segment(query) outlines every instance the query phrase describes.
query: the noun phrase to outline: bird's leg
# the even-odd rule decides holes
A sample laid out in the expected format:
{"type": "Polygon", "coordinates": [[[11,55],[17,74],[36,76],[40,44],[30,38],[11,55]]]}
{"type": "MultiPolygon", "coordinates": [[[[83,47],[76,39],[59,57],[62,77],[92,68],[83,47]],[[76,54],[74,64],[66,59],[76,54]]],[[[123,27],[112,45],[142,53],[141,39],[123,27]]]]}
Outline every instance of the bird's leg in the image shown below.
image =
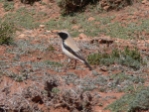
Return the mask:
{"type": "Polygon", "coordinates": [[[71,61],[71,59],[69,57],[67,61],[67,67],[71,61]]]}
{"type": "Polygon", "coordinates": [[[64,61],[68,61],[67,62],[64,68],[64,71],[66,71],[68,67],[69,63],[71,60],[70,58],[66,58],[68,59],[64,61]]]}
{"type": "Polygon", "coordinates": [[[78,60],[74,60],[75,64],[74,62],[74,66],[73,69],[76,69],[77,61],[78,60]]]}

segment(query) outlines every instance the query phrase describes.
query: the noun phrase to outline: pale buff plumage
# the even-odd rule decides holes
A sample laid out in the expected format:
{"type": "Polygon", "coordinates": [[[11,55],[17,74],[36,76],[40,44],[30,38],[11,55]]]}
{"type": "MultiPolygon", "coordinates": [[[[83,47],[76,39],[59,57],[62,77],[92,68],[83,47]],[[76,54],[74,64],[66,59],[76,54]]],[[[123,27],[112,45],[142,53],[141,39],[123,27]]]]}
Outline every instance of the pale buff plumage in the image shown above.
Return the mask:
{"type": "Polygon", "coordinates": [[[71,37],[67,39],[68,40],[64,42],[64,43],[76,52],[79,52],[80,50],[80,49],[76,44],[73,38],[71,37]]]}
{"type": "Polygon", "coordinates": [[[86,64],[87,68],[88,67],[91,71],[92,69],[85,59],[80,55],[79,51],[82,51],[80,49],[76,44],[74,40],[67,31],[62,31],[57,34],[62,38],[62,49],[63,53],[67,55],[69,57],[80,61],[85,64],[86,64]],[[68,47],[70,48],[67,48],[68,47]]]}

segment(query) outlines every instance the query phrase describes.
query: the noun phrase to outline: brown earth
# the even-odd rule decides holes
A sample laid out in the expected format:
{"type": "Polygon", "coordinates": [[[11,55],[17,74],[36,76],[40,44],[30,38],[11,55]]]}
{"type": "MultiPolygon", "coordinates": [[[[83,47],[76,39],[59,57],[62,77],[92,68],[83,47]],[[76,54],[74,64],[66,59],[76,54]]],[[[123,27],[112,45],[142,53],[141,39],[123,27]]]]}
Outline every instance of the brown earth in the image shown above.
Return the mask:
{"type": "MultiPolygon", "coordinates": [[[[83,91],[73,94],[74,91],[71,89],[78,89],[75,84],[71,83],[66,83],[63,77],[67,76],[71,74],[75,74],[74,78],[78,77],[77,81],[82,80],[87,77],[90,79],[97,79],[93,72],[88,70],[82,63],[78,62],[77,68],[75,69],[72,68],[73,63],[71,63],[69,68],[65,71],[63,66],[59,66],[55,64],[54,67],[49,67],[49,65],[42,65],[42,62],[51,63],[47,60],[51,60],[54,62],[58,62],[63,63],[66,58],[61,51],[59,44],[60,40],[54,32],[56,31],[47,31],[44,27],[40,27],[33,30],[28,30],[24,29],[20,31],[17,31],[15,41],[19,43],[22,41],[22,45],[16,47],[14,46],[10,46],[0,45],[0,55],[1,65],[3,60],[5,66],[0,65],[5,68],[0,68],[0,73],[3,75],[0,75],[0,110],[5,111],[4,110],[17,112],[20,111],[33,112],[33,111],[56,112],[72,112],[77,112],[81,111],[80,106],[83,103],[87,102],[88,105],[83,104],[90,110],[84,110],[84,112],[111,112],[108,110],[104,110],[105,107],[110,104],[117,99],[124,95],[124,92],[110,91],[102,92],[98,90],[103,87],[99,85],[98,89],[94,89],[88,92],[88,93],[83,91]],[[58,88],[58,90],[68,90],[73,92],[67,95],[65,91],[57,95],[57,90],[51,92],[53,88],[58,88]],[[32,45],[43,46],[43,50],[37,47],[34,49],[35,46],[29,46],[32,45]],[[21,48],[24,42],[28,47],[21,48]],[[23,79],[19,77],[23,74],[23,79]],[[37,63],[41,64],[39,66],[37,63]],[[99,98],[97,101],[97,96],[99,98]]],[[[99,15],[104,17],[106,14],[110,15],[114,15],[117,17],[113,20],[118,22],[122,21],[128,23],[134,21],[138,18],[148,18],[149,16],[148,12],[149,12],[148,2],[140,4],[136,4],[132,6],[125,7],[125,8],[119,11],[113,11],[101,14],[99,15]],[[130,9],[134,10],[133,14],[129,14],[130,9]]],[[[100,45],[101,49],[100,50],[104,52],[111,52],[112,48],[117,48],[122,49],[126,46],[133,48],[132,40],[114,39],[103,34],[100,38],[90,38],[82,36],[75,38],[76,42],[82,42],[93,45],[96,40],[100,45]],[[103,40],[112,41],[112,44],[108,45],[103,43],[103,40]]],[[[37,2],[33,6],[21,4],[18,0],[14,0],[15,2],[15,11],[20,7],[25,7],[30,8],[34,7],[37,11],[41,10],[47,13],[47,16],[39,22],[45,22],[51,19],[55,18],[59,18],[60,14],[60,10],[56,3],[50,1],[44,0],[45,3],[49,4],[49,7],[42,5],[37,2]]],[[[149,48],[144,43],[149,43],[149,39],[144,40],[136,40],[137,47],[140,51],[144,51],[148,52],[149,48]]],[[[107,67],[103,66],[96,66],[92,65],[95,71],[103,76],[108,76],[110,75],[107,67]]],[[[98,46],[95,46],[95,49],[85,49],[83,52],[87,55],[94,51],[98,50],[98,46]]],[[[5,12],[0,2],[0,18],[9,12],[5,12]]],[[[118,73],[122,71],[118,69],[111,71],[113,73],[118,73]]],[[[147,68],[143,70],[149,73],[147,68]]],[[[147,81],[145,84],[148,85],[147,81]]],[[[133,71],[129,71],[130,73],[133,71]]],[[[69,82],[69,76],[68,79],[69,82]]]]}

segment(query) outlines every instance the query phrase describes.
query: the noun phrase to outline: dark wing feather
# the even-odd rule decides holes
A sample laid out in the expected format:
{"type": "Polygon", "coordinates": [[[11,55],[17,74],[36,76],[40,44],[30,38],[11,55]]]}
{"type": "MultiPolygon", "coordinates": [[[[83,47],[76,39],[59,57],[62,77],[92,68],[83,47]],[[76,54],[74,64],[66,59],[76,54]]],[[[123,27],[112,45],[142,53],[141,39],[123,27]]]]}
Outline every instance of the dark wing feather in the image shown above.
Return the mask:
{"type": "Polygon", "coordinates": [[[83,57],[79,55],[75,52],[69,47],[63,43],[63,46],[70,52],[78,58],[82,60],[87,67],[91,70],[92,70],[92,68],[89,64],[83,57]]]}

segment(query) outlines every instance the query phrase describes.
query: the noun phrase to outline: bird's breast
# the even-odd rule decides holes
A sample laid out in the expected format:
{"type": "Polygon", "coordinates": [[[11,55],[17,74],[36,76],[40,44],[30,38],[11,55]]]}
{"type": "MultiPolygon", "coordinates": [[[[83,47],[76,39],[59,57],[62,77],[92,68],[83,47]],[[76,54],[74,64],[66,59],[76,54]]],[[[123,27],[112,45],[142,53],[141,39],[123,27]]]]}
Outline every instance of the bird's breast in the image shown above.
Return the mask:
{"type": "Polygon", "coordinates": [[[75,59],[79,59],[75,56],[70,52],[68,52],[70,51],[66,49],[62,43],[61,48],[62,46],[62,52],[69,57],[75,59]]]}

